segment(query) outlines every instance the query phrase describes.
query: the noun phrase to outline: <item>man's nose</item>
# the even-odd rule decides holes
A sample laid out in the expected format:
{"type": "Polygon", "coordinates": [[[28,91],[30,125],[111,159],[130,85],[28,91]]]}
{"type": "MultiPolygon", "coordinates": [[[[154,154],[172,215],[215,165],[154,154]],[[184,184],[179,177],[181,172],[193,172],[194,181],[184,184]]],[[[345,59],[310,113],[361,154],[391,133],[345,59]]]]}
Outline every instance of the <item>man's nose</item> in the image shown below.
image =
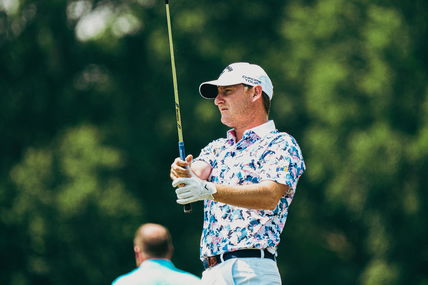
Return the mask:
{"type": "Polygon", "coordinates": [[[219,105],[220,103],[224,102],[222,95],[219,93],[217,93],[217,95],[214,100],[215,105],[219,105]]]}

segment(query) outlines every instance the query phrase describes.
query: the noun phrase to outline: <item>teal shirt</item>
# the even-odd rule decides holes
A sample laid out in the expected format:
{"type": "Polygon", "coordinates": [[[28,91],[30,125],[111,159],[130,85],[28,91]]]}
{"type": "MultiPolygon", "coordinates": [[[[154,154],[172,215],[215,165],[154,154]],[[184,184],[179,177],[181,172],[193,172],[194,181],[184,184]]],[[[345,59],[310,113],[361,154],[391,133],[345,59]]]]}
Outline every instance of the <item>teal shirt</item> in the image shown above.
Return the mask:
{"type": "Polygon", "coordinates": [[[128,273],[119,277],[113,281],[112,285],[182,285],[191,285],[202,284],[199,278],[192,274],[176,268],[171,261],[164,259],[150,259],[143,262],[139,267],[128,273]]]}

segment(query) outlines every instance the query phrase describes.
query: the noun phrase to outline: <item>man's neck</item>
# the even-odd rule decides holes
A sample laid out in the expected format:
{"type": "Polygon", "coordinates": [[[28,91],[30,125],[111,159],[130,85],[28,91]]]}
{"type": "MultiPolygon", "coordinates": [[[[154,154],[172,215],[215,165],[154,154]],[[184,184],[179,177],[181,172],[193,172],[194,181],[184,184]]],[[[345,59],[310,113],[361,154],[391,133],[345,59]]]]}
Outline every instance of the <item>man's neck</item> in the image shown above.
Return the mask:
{"type": "Polygon", "coordinates": [[[151,261],[161,260],[170,261],[170,258],[166,257],[148,257],[143,259],[142,259],[139,261],[137,261],[137,266],[141,266],[141,264],[142,264],[146,261],[153,260],[151,261]]]}
{"type": "Polygon", "coordinates": [[[251,123],[241,127],[236,127],[234,128],[236,137],[236,140],[239,141],[242,139],[244,132],[250,129],[254,128],[263,124],[267,122],[269,120],[266,118],[259,120],[251,122],[251,123]]]}

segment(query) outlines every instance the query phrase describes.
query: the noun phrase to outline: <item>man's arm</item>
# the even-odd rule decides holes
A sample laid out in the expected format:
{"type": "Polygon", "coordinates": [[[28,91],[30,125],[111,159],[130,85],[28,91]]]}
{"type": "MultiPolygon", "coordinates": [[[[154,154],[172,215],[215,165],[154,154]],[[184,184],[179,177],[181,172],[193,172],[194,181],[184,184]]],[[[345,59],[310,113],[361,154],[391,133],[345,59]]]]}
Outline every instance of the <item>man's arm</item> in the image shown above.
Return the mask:
{"type": "Polygon", "coordinates": [[[267,180],[255,184],[231,186],[229,185],[216,184],[199,178],[195,175],[188,177],[181,177],[174,179],[173,184],[172,182],[173,187],[177,187],[176,192],[178,198],[177,203],[182,204],[186,204],[202,200],[213,200],[232,205],[247,208],[262,210],[274,210],[278,203],[280,198],[285,194],[289,187],[285,185],[280,184],[273,181],[267,180]]]}
{"type": "Polygon", "coordinates": [[[264,180],[259,183],[253,184],[232,186],[219,184],[214,184],[218,193],[213,194],[213,196],[216,201],[240,207],[263,210],[273,210],[277,205],[281,197],[285,194],[289,187],[285,185],[269,180],[264,180]]]}
{"type": "MultiPolygon", "coordinates": [[[[189,166],[195,176],[204,181],[202,184],[209,184],[216,189],[216,193],[212,194],[215,200],[223,203],[245,208],[264,210],[274,210],[280,199],[287,191],[289,187],[285,185],[269,180],[265,180],[255,184],[241,185],[233,186],[207,182],[205,181],[208,179],[212,169],[208,163],[201,161],[196,161],[192,162],[193,157],[189,154],[184,161],[177,157],[171,166],[170,176],[172,180],[179,178],[188,177],[192,177],[189,166]]],[[[192,202],[202,200],[195,196],[192,202]]],[[[184,198],[191,198],[190,193],[184,198]]]]}

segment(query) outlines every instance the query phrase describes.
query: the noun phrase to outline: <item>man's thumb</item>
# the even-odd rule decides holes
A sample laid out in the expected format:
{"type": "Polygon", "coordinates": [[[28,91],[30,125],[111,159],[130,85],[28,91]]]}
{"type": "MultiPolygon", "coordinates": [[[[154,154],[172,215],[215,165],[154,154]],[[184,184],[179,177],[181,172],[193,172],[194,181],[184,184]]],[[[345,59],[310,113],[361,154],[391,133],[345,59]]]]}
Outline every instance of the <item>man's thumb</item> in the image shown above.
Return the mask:
{"type": "Polygon", "coordinates": [[[186,160],[186,161],[189,165],[190,168],[193,158],[193,156],[192,155],[188,155],[185,160],[186,160]]]}

